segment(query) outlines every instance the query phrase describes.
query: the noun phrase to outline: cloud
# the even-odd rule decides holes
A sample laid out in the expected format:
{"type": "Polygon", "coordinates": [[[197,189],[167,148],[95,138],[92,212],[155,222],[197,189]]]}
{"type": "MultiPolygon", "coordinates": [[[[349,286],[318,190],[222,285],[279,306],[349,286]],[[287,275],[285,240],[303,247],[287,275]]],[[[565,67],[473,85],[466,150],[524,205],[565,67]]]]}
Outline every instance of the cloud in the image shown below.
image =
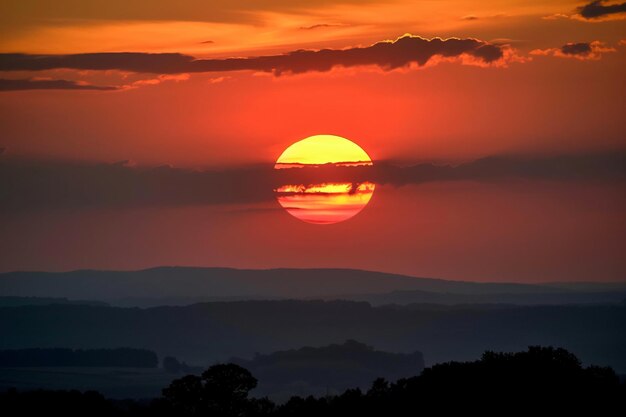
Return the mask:
{"type": "Polygon", "coordinates": [[[479,16],[475,15],[472,14],[461,17],[461,20],[472,21],[485,19],[496,18],[508,17],[509,15],[505,13],[494,13],[492,14],[479,16]]]}
{"type": "Polygon", "coordinates": [[[569,43],[561,46],[561,53],[567,55],[587,55],[591,54],[592,50],[590,43],[569,43]]]}
{"type": "Polygon", "coordinates": [[[135,52],[89,53],[65,55],[38,55],[14,53],[0,54],[0,71],[36,71],[56,69],[97,70],[117,70],[130,72],[163,74],[193,72],[182,70],[190,67],[194,61],[193,57],[176,53],[160,53],[159,54],[135,52]]]}
{"type": "Polygon", "coordinates": [[[216,84],[221,83],[231,78],[227,76],[219,76],[221,77],[216,77],[208,79],[208,82],[211,84],[216,84]]]}
{"type": "Polygon", "coordinates": [[[626,19],[626,3],[618,3],[612,2],[610,3],[606,0],[595,0],[577,8],[574,12],[569,14],[561,13],[556,13],[542,17],[544,20],[571,19],[589,22],[597,22],[609,20],[622,19],[626,19]]]}
{"type": "Polygon", "coordinates": [[[394,186],[440,181],[501,181],[515,179],[571,181],[584,180],[626,181],[626,151],[608,153],[535,157],[525,156],[497,156],[481,159],[457,166],[425,164],[402,166],[389,162],[376,162],[374,166],[341,167],[326,165],[316,167],[274,170],[271,165],[256,165],[216,171],[196,171],[165,166],[153,168],[139,167],[125,162],[103,164],[34,160],[5,156],[0,156],[0,212],[12,212],[56,208],[80,208],[252,204],[274,201],[273,189],[285,184],[312,184],[324,182],[349,182],[356,183],[367,181],[394,186]]]}
{"type": "Polygon", "coordinates": [[[249,167],[220,171],[198,171],[179,169],[168,166],[149,168],[133,166],[124,162],[105,164],[84,163],[63,161],[34,160],[5,156],[0,156],[0,212],[42,208],[104,207],[170,206],[252,203],[273,199],[271,176],[258,174],[272,171],[271,167],[249,167]]]}
{"type": "Polygon", "coordinates": [[[112,86],[100,86],[88,84],[80,82],[65,80],[53,80],[31,79],[0,79],[0,91],[11,91],[34,90],[48,90],[52,89],[59,90],[92,90],[105,91],[116,90],[119,88],[112,86]]]}
{"type": "Polygon", "coordinates": [[[606,153],[546,156],[491,156],[456,166],[450,165],[437,165],[428,163],[406,166],[401,166],[391,161],[381,161],[372,166],[338,167],[328,165],[307,169],[277,170],[274,182],[280,184],[313,184],[321,182],[356,182],[371,181],[381,184],[388,184],[397,186],[437,181],[457,181],[462,180],[485,181],[495,181],[511,179],[560,180],[626,180],[626,151],[606,153]]]}
{"type": "Polygon", "coordinates": [[[161,74],[154,78],[144,79],[138,80],[126,85],[119,88],[124,89],[131,89],[145,86],[156,85],[160,84],[167,81],[172,81],[176,82],[185,81],[189,79],[190,75],[186,73],[182,73],[180,74],[161,74]]]}
{"type": "Polygon", "coordinates": [[[602,56],[602,54],[616,51],[616,49],[608,46],[602,42],[598,41],[589,42],[568,43],[559,48],[537,49],[530,52],[531,55],[547,56],[549,55],[564,58],[573,58],[581,60],[599,60],[602,56]]]}
{"type": "Polygon", "coordinates": [[[169,74],[207,72],[248,71],[269,72],[279,75],[286,73],[298,74],[311,71],[324,72],[339,67],[376,66],[384,70],[391,70],[412,65],[423,66],[436,57],[451,58],[471,57],[466,63],[492,64],[504,58],[506,46],[493,44],[473,38],[428,39],[408,34],[391,41],[382,41],[366,47],[356,47],[344,49],[298,50],[284,54],[241,58],[211,59],[197,59],[191,56],[175,53],[141,53],[133,52],[111,53],[90,53],[66,55],[35,55],[10,53],[0,54],[0,71],[36,71],[63,68],[81,70],[116,70],[140,73],[169,74]]]}
{"type": "Polygon", "coordinates": [[[345,24],[331,24],[325,23],[327,24],[316,24],[308,26],[303,26],[298,29],[303,30],[307,30],[324,29],[337,27],[341,27],[348,26],[345,24]]]}
{"type": "Polygon", "coordinates": [[[377,175],[377,182],[382,183],[387,182],[395,185],[430,181],[453,180],[494,181],[511,179],[558,180],[564,181],[579,180],[626,180],[626,152],[622,151],[590,154],[539,156],[520,156],[516,155],[487,157],[456,166],[423,164],[402,168],[393,167],[383,168],[383,172],[377,175]]]}
{"type": "Polygon", "coordinates": [[[556,14],[547,15],[542,17],[543,20],[550,20],[567,19],[571,18],[571,16],[563,13],[554,13],[556,14]]]}
{"type": "Polygon", "coordinates": [[[588,20],[599,19],[609,16],[612,16],[618,14],[626,13],[626,3],[615,3],[607,4],[607,0],[596,0],[578,8],[578,12],[581,17],[588,20]]]}

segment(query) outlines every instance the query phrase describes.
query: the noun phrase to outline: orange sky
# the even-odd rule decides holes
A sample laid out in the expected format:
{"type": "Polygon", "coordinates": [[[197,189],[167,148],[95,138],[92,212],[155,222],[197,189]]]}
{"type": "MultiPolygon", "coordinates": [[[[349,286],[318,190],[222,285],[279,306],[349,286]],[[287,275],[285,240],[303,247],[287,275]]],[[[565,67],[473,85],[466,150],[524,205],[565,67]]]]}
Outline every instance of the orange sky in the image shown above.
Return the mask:
{"type": "Polygon", "coordinates": [[[60,90],[4,92],[0,97],[1,146],[16,154],[112,161],[129,159],[146,164],[170,163],[181,166],[204,166],[273,161],[288,144],[312,134],[333,133],[356,140],[376,159],[464,159],[504,152],[554,152],[623,147],[624,73],[626,58],[626,20],[588,21],[574,18],[580,2],[563,1],[547,2],[508,1],[472,2],[456,0],[432,2],[322,2],[312,9],[309,2],[213,2],[209,5],[195,1],[171,2],[88,2],[63,0],[51,6],[30,0],[2,6],[4,34],[0,38],[0,52],[63,54],[86,52],[177,52],[205,58],[278,54],[303,49],[363,47],[408,33],[426,37],[476,38],[486,42],[506,42],[516,57],[486,68],[450,63],[431,63],[424,68],[385,71],[367,66],[277,77],[253,71],[214,72],[187,74],[141,74],[124,71],[91,71],[64,69],[41,71],[4,71],[1,78],[61,79],[123,88],[119,91],[66,91],[60,90]],[[537,55],[531,52],[558,48],[569,42],[602,42],[609,51],[589,60],[537,55]]]}
{"type": "MultiPolygon", "coordinates": [[[[407,164],[426,162],[455,164],[493,155],[561,155],[623,152],[626,148],[626,13],[605,13],[603,9],[580,9],[586,1],[357,1],[248,0],[216,1],[24,1],[0,4],[0,150],[0,157],[92,163],[130,162],[126,166],[145,167],[168,165],[185,169],[237,169],[256,164],[272,164],[291,143],[315,134],[335,134],[355,141],[375,160],[407,164]],[[111,53],[94,57],[104,69],[86,69],[96,61],[65,55],[111,53]],[[156,64],[137,64],[122,52],[136,52],[139,59],[155,59],[156,64]],[[405,56],[419,56],[434,45],[439,48],[421,63],[405,56]],[[40,70],[36,54],[44,54],[52,64],[40,70]],[[329,49],[327,55],[296,52],[329,49]],[[168,62],[162,53],[183,54],[168,62]]],[[[0,270],[93,267],[129,268],[167,264],[227,265],[253,267],[284,266],[347,266],[462,279],[491,280],[593,280],[593,270],[603,270],[602,280],[625,279],[626,263],[616,258],[626,243],[623,184],[537,182],[536,188],[518,184],[435,183],[378,187],[369,206],[354,219],[333,227],[340,238],[329,249],[322,231],[275,213],[279,206],[185,207],[194,213],[178,217],[182,208],[147,207],[144,223],[123,233],[124,226],[141,209],[91,207],[14,211],[0,206],[11,221],[0,226],[0,233],[19,244],[1,248],[0,270]],[[112,245],[142,245],[156,226],[166,241],[135,251],[133,260],[112,245]],[[352,241],[360,232],[368,236],[362,252],[356,250],[352,241]],[[288,242],[289,236],[308,235],[308,244],[288,242]],[[588,197],[604,202],[601,208],[579,199],[588,197]],[[67,232],[67,242],[57,245],[62,229],[67,232]],[[175,239],[180,246],[172,249],[168,240],[175,239]]]]}

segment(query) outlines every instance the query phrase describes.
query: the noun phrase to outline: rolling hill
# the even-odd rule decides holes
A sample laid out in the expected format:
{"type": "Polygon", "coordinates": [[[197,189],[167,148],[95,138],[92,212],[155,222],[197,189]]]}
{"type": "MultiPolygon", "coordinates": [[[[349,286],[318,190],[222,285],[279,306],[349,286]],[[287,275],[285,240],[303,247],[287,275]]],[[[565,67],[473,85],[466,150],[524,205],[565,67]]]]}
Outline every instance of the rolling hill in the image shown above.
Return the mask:
{"type": "Polygon", "coordinates": [[[115,271],[81,270],[66,272],[12,272],[0,274],[0,297],[56,297],[102,301],[122,306],[186,305],[196,302],[256,299],[347,299],[368,301],[374,304],[425,302],[449,304],[471,302],[537,304],[546,303],[585,303],[618,302],[626,297],[626,286],[617,284],[598,288],[581,285],[540,285],[509,283],[482,283],[413,277],[387,273],[347,269],[283,269],[249,270],[226,268],[160,267],[136,271],[115,271]]]}

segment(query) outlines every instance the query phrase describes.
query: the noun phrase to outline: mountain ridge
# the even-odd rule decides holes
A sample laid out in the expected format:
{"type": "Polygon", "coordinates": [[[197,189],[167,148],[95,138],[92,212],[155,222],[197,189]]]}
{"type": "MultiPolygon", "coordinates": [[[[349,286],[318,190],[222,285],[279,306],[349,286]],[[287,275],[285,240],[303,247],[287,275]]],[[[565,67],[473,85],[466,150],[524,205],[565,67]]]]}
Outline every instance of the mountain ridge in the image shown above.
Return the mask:
{"type": "Polygon", "coordinates": [[[502,298],[511,301],[529,299],[538,294],[539,299],[556,300],[574,300],[578,302],[614,302],[626,297],[626,286],[616,285],[613,291],[608,291],[605,286],[587,284],[577,285],[549,285],[537,284],[460,281],[418,277],[382,272],[343,268],[297,268],[241,269],[222,267],[191,267],[161,266],[131,271],[118,271],[89,269],[60,272],[21,271],[0,273],[0,296],[27,297],[62,297],[70,299],[100,300],[121,305],[155,306],[159,303],[166,305],[177,305],[195,302],[246,299],[329,299],[384,300],[388,303],[423,302],[440,302],[447,303],[457,300],[465,302],[480,295],[477,299],[482,302],[500,302],[502,298]],[[590,294],[587,298],[580,294],[590,294]],[[550,293],[556,297],[547,297],[550,293]]]}

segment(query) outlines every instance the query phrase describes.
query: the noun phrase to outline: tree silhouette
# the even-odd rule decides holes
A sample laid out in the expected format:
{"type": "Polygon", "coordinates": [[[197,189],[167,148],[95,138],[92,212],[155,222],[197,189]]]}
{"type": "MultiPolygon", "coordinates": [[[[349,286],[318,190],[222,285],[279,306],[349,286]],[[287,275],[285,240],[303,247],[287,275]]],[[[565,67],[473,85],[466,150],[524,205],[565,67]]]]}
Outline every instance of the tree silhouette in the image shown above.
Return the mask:
{"type": "Polygon", "coordinates": [[[163,396],[169,403],[172,409],[181,416],[194,416],[202,414],[207,408],[203,398],[204,394],[204,386],[201,378],[194,375],[190,375],[174,380],[170,385],[162,391],[163,396]]]}
{"type": "Polygon", "coordinates": [[[163,396],[177,415],[188,416],[211,415],[229,417],[236,417],[249,414],[256,404],[267,410],[268,406],[266,403],[248,400],[249,391],[256,387],[257,381],[248,370],[235,364],[219,364],[209,368],[200,376],[190,375],[173,381],[168,388],[163,389],[163,396]]]}
{"type": "Polygon", "coordinates": [[[175,374],[181,372],[181,364],[175,357],[169,356],[167,356],[163,358],[162,363],[162,368],[163,368],[165,372],[175,374]]]}

